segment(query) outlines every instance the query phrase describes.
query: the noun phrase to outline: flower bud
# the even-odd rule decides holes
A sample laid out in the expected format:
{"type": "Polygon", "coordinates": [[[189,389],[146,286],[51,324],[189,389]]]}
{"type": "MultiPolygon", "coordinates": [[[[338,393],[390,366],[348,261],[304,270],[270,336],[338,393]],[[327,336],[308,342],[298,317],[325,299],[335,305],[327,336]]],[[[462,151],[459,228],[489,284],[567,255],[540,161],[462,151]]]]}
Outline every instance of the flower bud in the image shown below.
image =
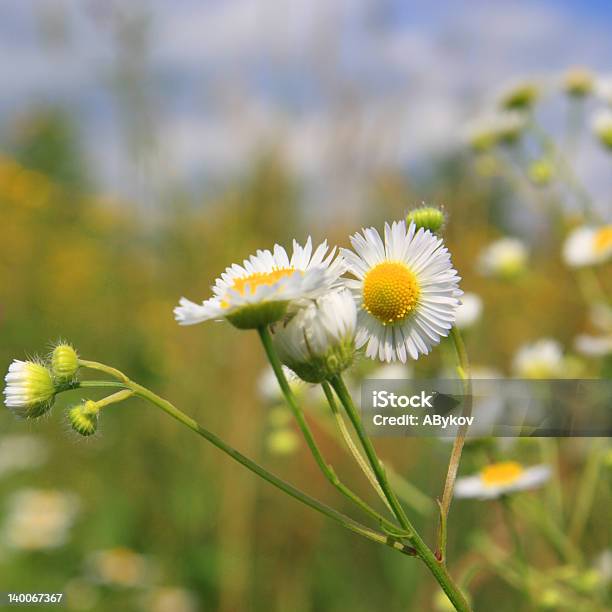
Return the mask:
{"type": "Polygon", "coordinates": [[[4,390],[5,400],[5,405],[19,416],[25,418],[37,418],[46,413],[53,405],[56,389],[50,370],[40,363],[32,361],[26,361],[14,360],[10,365],[5,379],[6,385],[4,390]]]}
{"type": "Polygon", "coordinates": [[[508,110],[525,110],[531,108],[538,98],[540,93],[537,84],[531,81],[524,81],[518,83],[507,89],[505,93],[501,96],[500,103],[502,107],[508,110]]]}
{"type": "Polygon", "coordinates": [[[79,368],[78,359],[78,355],[76,351],[70,344],[64,343],[59,343],[54,349],[51,356],[51,365],[53,374],[57,383],[65,383],[71,381],[75,376],[79,368]]]}
{"type": "Polygon", "coordinates": [[[564,77],[563,87],[566,94],[575,98],[581,98],[591,93],[594,87],[594,81],[593,74],[588,70],[581,68],[574,68],[567,71],[564,77]]]}
{"type": "Polygon", "coordinates": [[[96,401],[88,400],[83,403],[69,409],[68,414],[68,420],[72,428],[78,433],[83,436],[88,436],[92,435],[97,431],[99,407],[96,401]]]}
{"type": "Polygon", "coordinates": [[[516,143],[525,131],[527,124],[527,119],[524,113],[514,110],[506,110],[483,116],[469,123],[464,130],[464,138],[466,142],[475,152],[484,153],[489,151],[499,144],[509,146],[516,143]]]}
{"type": "Polygon", "coordinates": [[[280,360],[306,382],[319,383],[345,370],[352,362],[355,349],[355,336],[357,313],[355,302],[350,292],[345,289],[340,291],[336,291],[322,297],[303,308],[283,327],[277,330],[274,335],[274,341],[280,360]]]}
{"type": "Polygon", "coordinates": [[[593,131],[603,145],[612,151],[612,111],[608,110],[602,110],[595,115],[592,122],[592,127],[593,131]]]}
{"type": "Polygon", "coordinates": [[[438,233],[442,228],[445,222],[445,215],[442,209],[432,206],[424,206],[411,210],[406,217],[406,222],[408,226],[412,222],[415,224],[417,229],[422,228],[429,230],[433,233],[438,233]]]}
{"type": "Polygon", "coordinates": [[[531,163],[528,169],[528,174],[530,179],[535,185],[542,186],[549,184],[554,175],[554,167],[550,160],[546,159],[540,159],[531,163]]]}

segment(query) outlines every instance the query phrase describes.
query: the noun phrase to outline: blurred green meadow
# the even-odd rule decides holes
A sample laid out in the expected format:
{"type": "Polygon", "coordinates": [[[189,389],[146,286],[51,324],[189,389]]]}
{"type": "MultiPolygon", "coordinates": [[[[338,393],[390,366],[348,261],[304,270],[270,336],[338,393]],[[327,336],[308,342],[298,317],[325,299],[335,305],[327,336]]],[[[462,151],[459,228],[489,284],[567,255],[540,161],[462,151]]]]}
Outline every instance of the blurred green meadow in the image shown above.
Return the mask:
{"type": "MultiPolygon", "coordinates": [[[[348,514],[355,512],[323,478],[278,397],[262,391],[266,363],[255,334],[220,323],[180,328],[171,314],[181,295],[196,301],[208,298],[213,280],[225,267],[259,249],[307,238],[347,247],[349,233],[400,218],[423,201],[444,205],[447,218],[444,237],[462,281],[461,288],[480,297],[483,312],[464,331],[472,366],[516,376],[515,357],[521,347],[545,337],[559,342],[567,369],[558,375],[573,378],[609,378],[612,372],[611,354],[589,355],[576,350],[575,337],[594,332],[588,287],[611,295],[610,262],[591,269],[587,278],[562,261],[562,245],[569,231],[583,222],[579,211],[570,207],[562,222],[538,203],[543,191],[533,180],[517,198],[516,185],[497,173],[492,151],[453,150],[423,161],[427,171],[411,172],[387,166],[367,173],[361,205],[313,199],[286,159],[281,146],[263,144],[240,172],[218,190],[174,180],[158,195],[155,209],[101,185],[85,145],[87,138],[68,107],[47,102],[9,114],[0,144],[0,339],[0,366],[5,372],[12,359],[46,354],[58,339],[70,340],[82,357],[116,366],[288,481],[348,514]],[[482,274],[481,252],[506,234],[520,237],[528,247],[528,263],[515,278],[482,274]]],[[[80,390],[62,394],[50,415],[39,421],[18,421],[7,409],[0,410],[0,592],[63,592],[67,610],[180,612],[217,611],[346,612],[448,610],[423,563],[355,537],[259,480],[164,414],[133,398],[104,412],[99,432],[90,439],[79,438],[66,423],[64,410],[87,396],[80,390]]],[[[477,473],[489,459],[552,464],[555,475],[544,488],[515,496],[518,532],[539,585],[531,606],[503,566],[514,543],[500,503],[470,499],[453,501],[449,522],[448,567],[467,584],[475,610],[606,610],[612,572],[610,524],[612,457],[607,439],[515,440],[511,446],[492,442],[467,445],[459,474],[477,473]],[[571,541],[572,516],[586,493],[591,494],[579,541],[571,541]],[[562,533],[546,528],[554,518],[562,533]],[[596,471],[593,486],[584,483],[596,471]]],[[[451,445],[436,439],[376,438],[374,444],[388,467],[402,479],[405,505],[426,540],[434,542],[437,518],[434,499],[441,495],[451,445]]],[[[303,385],[305,410],[324,452],[339,473],[370,500],[366,481],[347,455],[317,394],[303,385]]],[[[453,347],[446,339],[431,355],[405,367],[407,376],[433,377],[453,366],[453,347]]],[[[355,386],[379,366],[361,356],[349,374],[355,386]]],[[[545,199],[562,201],[565,187],[546,192],[545,199]]]]}

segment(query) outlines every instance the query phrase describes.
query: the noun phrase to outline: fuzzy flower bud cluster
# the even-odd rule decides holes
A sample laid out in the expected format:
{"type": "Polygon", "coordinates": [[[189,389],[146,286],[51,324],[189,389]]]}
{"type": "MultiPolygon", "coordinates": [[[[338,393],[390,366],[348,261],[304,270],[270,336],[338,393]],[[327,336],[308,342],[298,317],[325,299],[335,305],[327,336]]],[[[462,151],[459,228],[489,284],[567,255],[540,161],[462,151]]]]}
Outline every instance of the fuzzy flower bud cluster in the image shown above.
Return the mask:
{"type": "Polygon", "coordinates": [[[64,343],[59,343],[54,349],[47,363],[41,360],[13,360],[5,377],[5,387],[3,392],[5,397],[5,405],[21,418],[37,418],[48,412],[51,408],[58,392],[74,381],[79,367],[77,354],[73,347],[64,343]]]}

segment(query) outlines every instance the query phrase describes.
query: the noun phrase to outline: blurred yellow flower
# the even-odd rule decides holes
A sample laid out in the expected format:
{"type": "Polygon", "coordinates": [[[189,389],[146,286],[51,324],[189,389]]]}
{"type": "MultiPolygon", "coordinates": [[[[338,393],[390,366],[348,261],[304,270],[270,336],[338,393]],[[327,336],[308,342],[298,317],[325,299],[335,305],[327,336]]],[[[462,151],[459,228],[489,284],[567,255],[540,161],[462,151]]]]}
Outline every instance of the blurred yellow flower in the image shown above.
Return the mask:
{"type": "Polygon", "coordinates": [[[547,465],[538,465],[526,468],[516,461],[506,461],[488,465],[476,475],[457,479],[455,486],[455,497],[463,498],[493,499],[505,494],[536,488],[541,485],[549,479],[551,471],[547,465]]]}

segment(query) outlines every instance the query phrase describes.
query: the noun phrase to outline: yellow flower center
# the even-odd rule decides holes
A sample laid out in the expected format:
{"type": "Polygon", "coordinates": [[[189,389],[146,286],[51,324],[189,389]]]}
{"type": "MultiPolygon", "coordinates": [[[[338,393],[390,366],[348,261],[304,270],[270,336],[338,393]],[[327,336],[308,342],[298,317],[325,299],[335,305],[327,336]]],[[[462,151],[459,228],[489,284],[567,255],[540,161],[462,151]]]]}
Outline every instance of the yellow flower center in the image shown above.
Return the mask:
{"type": "MultiPolygon", "coordinates": [[[[257,288],[263,285],[272,285],[283,278],[291,275],[295,272],[295,268],[284,268],[280,269],[275,269],[269,272],[256,272],[244,277],[235,279],[231,288],[244,296],[247,292],[252,295],[256,292],[257,288]]],[[[222,300],[220,305],[224,308],[229,307],[230,303],[226,300],[222,300]]]]}
{"type": "Polygon", "coordinates": [[[601,228],[595,234],[594,244],[595,252],[599,254],[603,253],[612,248],[612,225],[608,225],[601,228]]]}
{"type": "Polygon", "coordinates": [[[291,275],[296,270],[293,268],[284,268],[282,269],[276,269],[269,272],[257,272],[245,277],[235,279],[232,288],[242,295],[246,293],[248,288],[250,294],[254,294],[258,287],[264,285],[273,285],[281,279],[291,275]]]}
{"type": "Polygon", "coordinates": [[[392,324],[404,320],[417,307],[420,290],[415,274],[403,263],[387,261],[376,265],[366,274],[363,285],[363,306],[365,310],[380,321],[383,325],[392,324]]]}
{"type": "Polygon", "coordinates": [[[480,476],[485,486],[501,486],[510,485],[516,482],[524,472],[523,467],[517,462],[509,461],[507,462],[502,462],[490,465],[484,468],[481,472],[480,476]]]}

